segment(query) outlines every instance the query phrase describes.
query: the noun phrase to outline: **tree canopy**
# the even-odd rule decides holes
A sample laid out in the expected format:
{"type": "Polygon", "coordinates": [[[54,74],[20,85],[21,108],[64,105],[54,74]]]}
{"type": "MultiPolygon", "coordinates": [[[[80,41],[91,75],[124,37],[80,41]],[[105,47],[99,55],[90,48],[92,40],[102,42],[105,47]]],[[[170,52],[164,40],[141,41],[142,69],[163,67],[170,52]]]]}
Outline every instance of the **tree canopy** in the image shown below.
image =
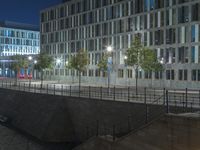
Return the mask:
{"type": "Polygon", "coordinates": [[[72,56],[71,57],[68,62],[68,64],[66,64],[66,67],[70,69],[74,69],[80,72],[84,71],[85,70],[87,65],[88,65],[88,60],[89,62],[88,58],[88,54],[86,50],[82,49],[80,49],[76,55],[72,56]]]}
{"type": "Polygon", "coordinates": [[[107,65],[108,61],[108,56],[109,58],[108,54],[106,54],[102,56],[101,59],[98,64],[98,68],[103,71],[107,71],[108,67],[108,63],[107,65]]]}
{"type": "Polygon", "coordinates": [[[36,69],[41,70],[48,69],[52,68],[53,64],[53,58],[47,54],[45,53],[40,53],[37,58],[37,64],[35,66],[36,69]]]}
{"type": "Polygon", "coordinates": [[[156,53],[152,50],[148,48],[143,46],[141,43],[140,37],[137,34],[131,46],[127,51],[126,56],[127,54],[127,60],[126,58],[125,62],[127,65],[135,67],[135,69],[138,69],[140,67],[145,71],[158,71],[162,70],[162,63],[161,65],[157,58],[156,53]]]}
{"type": "Polygon", "coordinates": [[[11,68],[16,71],[17,71],[21,68],[25,68],[28,67],[28,61],[26,57],[21,55],[13,55],[15,56],[11,56],[11,59],[15,62],[12,63],[11,68]]]}

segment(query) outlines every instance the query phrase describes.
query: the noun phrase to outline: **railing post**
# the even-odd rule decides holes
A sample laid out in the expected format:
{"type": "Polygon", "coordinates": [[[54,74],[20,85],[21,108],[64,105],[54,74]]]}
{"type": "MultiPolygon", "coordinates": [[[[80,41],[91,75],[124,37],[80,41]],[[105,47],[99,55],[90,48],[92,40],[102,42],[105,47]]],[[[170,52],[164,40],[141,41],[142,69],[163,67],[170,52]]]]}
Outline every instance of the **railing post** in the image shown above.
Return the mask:
{"type": "Polygon", "coordinates": [[[166,110],[168,114],[169,112],[169,103],[168,90],[166,90],[166,101],[167,109],[166,110]]]}
{"type": "Polygon", "coordinates": [[[81,86],[79,84],[79,99],[81,95],[81,86]]]}
{"type": "Polygon", "coordinates": [[[71,96],[71,84],[70,86],[70,98],[71,96]]]}
{"type": "Polygon", "coordinates": [[[117,126],[113,125],[113,141],[115,141],[116,136],[115,138],[116,134],[115,131],[116,133],[115,129],[116,131],[116,127],[117,126]]]}
{"type": "Polygon", "coordinates": [[[63,97],[63,84],[61,87],[61,94],[63,97]]]}
{"type": "Polygon", "coordinates": [[[131,129],[131,116],[129,114],[128,119],[128,130],[130,133],[131,129]]]}
{"type": "Polygon", "coordinates": [[[185,92],[186,104],[186,109],[187,109],[188,97],[188,89],[186,87],[185,92]]]}
{"type": "Polygon", "coordinates": [[[54,96],[55,94],[55,83],[54,85],[54,96]]]}
{"type": "Polygon", "coordinates": [[[166,102],[166,98],[165,87],[163,90],[163,103],[165,106],[166,102]]]}
{"type": "Polygon", "coordinates": [[[148,108],[146,96],[146,86],[144,89],[144,94],[145,98],[144,96],[145,109],[145,122],[147,125],[148,121],[148,108]]]}
{"type": "Polygon", "coordinates": [[[31,85],[31,84],[29,84],[29,91],[30,93],[31,85]]]}
{"type": "Polygon", "coordinates": [[[128,103],[130,100],[130,87],[128,87],[128,103]]]}
{"type": "Polygon", "coordinates": [[[89,137],[89,127],[87,125],[86,130],[86,139],[90,138],[89,137]]]}
{"type": "Polygon", "coordinates": [[[99,120],[97,120],[96,129],[96,136],[100,135],[99,134],[99,120]]]}
{"type": "Polygon", "coordinates": [[[144,103],[146,104],[147,103],[146,94],[146,86],[144,89],[144,103]]]}
{"type": "Polygon", "coordinates": [[[114,89],[114,97],[113,98],[115,102],[115,93],[116,95],[115,90],[115,85],[113,91],[114,89]]]}
{"type": "Polygon", "coordinates": [[[36,84],[34,84],[34,93],[36,93],[36,84]]]}
{"type": "Polygon", "coordinates": [[[199,91],[199,107],[200,105],[200,89],[199,91]]]}
{"type": "Polygon", "coordinates": [[[89,92],[88,90],[89,94],[88,92],[89,96],[89,100],[91,97],[90,89],[91,91],[90,85],[88,88],[89,92]]]}
{"type": "Polygon", "coordinates": [[[102,101],[102,85],[100,88],[100,98],[102,101]]]}
{"type": "Polygon", "coordinates": [[[47,91],[47,95],[48,93],[48,83],[47,86],[47,90],[46,88],[47,91]]]}

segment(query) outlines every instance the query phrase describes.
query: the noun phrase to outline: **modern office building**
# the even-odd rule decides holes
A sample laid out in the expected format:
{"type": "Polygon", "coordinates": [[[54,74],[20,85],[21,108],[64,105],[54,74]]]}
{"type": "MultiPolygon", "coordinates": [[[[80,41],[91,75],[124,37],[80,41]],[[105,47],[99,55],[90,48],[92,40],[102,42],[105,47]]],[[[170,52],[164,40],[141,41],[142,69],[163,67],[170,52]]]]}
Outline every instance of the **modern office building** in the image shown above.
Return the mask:
{"type": "Polygon", "coordinates": [[[182,88],[200,88],[200,4],[200,0],[67,0],[63,0],[62,4],[41,11],[41,51],[45,51],[51,55],[56,59],[62,60],[61,63],[55,65],[53,72],[46,71],[46,76],[53,76],[60,79],[70,80],[77,74],[74,70],[69,70],[64,67],[70,56],[75,54],[78,50],[83,48],[88,50],[90,62],[87,69],[83,74],[83,78],[85,82],[100,83],[107,83],[107,75],[98,69],[97,65],[103,53],[106,53],[106,47],[110,45],[113,47],[112,57],[113,61],[111,77],[111,84],[122,85],[135,85],[135,73],[133,68],[125,65],[124,60],[125,52],[130,46],[136,34],[140,34],[143,45],[148,47],[156,51],[158,59],[163,63],[164,71],[160,72],[144,72],[141,68],[138,73],[139,78],[139,85],[144,86],[182,88]]]}
{"type": "Polygon", "coordinates": [[[40,49],[40,36],[39,27],[32,25],[25,24],[7,21],[3,21],[1,22],[0,23],[0,77],[10,77],[14,76],[10,68],[12,61],[9,56],[16,55],[35,55],[39,53],[40,49]]]}

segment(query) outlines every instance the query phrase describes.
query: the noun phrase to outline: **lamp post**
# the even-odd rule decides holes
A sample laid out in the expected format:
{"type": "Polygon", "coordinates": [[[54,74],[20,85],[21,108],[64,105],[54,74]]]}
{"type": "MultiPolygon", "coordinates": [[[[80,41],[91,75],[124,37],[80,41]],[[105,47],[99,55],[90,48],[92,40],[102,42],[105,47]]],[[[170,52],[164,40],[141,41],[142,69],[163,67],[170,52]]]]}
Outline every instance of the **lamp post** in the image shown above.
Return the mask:
{"type": "Polygon", "coordinates": [[[126,62],[128,58],[125,54],[124,59],[125,71],[126,72],[125,75],[126,80],[125,78],[126,82],[126,86],[128,84],[127,81],[128,76],[127,67],[127,63],[126,62]]]}
{"type": "Polygon", "coordinates": [[[108,89],[110,89],[110,74],[112,67],[112,56],[110,54],[112,53],[113,49],[113,47],[112,46],[108,46],[106,49],[108,54],[107,65],[108,79],[108,89]]]}
{"type": "MultiPolygon", "coordinates": [[[[165,62],[163,56],[160,60],[160,64],[163,66],[164,66],[164,64],[165,62]]],[[[163,68],[162,73],[162,75],[163,73],[162,78],[164,78],[164,73],[163,75],[164,69],[164,67],[163,68]]],[[[164,85],[164,79],[162,79],[163,81],[163,87],[164,85]]],[[[160,79],[160,76],[159,77],[160,79]]]]}
{"type": "Polygon", "coordinates": [[[33,60],[33,57],[32,56],[28,56],[28,59],[30,63],[29,62],[30,68],[29,81],[29,89],[31,85],[31,81],[33,77],[34,67],[35,64],[37,64],[37,60],[33,60]]]}
{"type": "MultiPolygon", "coordinates": [[[[58,70],[58,74],[57,72],[56,75],[60,75],[60,68],[62,64],[60,63],[63,63],[63,59],[60,57],[61,58],[56,58],[56,65],[59,71],[58,70]]],[[[60,78],[58,76],[58,83],[60,83],[60,78]]]]}

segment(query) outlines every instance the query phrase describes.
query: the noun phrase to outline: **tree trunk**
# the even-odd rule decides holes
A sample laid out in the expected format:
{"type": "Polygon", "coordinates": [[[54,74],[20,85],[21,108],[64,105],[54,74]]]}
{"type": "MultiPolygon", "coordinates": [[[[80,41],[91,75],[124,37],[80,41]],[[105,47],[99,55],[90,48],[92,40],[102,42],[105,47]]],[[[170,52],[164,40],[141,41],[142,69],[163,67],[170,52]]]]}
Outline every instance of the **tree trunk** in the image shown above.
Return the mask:
{"type": "Polygon", "coordinates": [[[135,76],[136,80],[136,96],[138,93],[138,68],[137,66],[135,70],[136,74],[135,76]]]}
{"type": "Polygon", "coordinates": [[[18,72],[20,72],[18,68],[16,72],[15,71],[16,75],[14,86],[17,86],[18,80],[18,76],[20,73],[18,72]]]}
{"type": "Polygon", "coordinates": [[[80,93],[81,83],[81,71],[78,71],[79,75],[79,91],[80,93]]]}
{"type": "Polygon", "coordinates": [[[41,90],[43,86],[43,69],[41,72],[41,88],[40,86],[41,90]]]}
{"type": "Polygon", "coordinates": [[[15,82],[14,86],[17,86],[18,81],[18,77],[16,75],[15,82]]]}

